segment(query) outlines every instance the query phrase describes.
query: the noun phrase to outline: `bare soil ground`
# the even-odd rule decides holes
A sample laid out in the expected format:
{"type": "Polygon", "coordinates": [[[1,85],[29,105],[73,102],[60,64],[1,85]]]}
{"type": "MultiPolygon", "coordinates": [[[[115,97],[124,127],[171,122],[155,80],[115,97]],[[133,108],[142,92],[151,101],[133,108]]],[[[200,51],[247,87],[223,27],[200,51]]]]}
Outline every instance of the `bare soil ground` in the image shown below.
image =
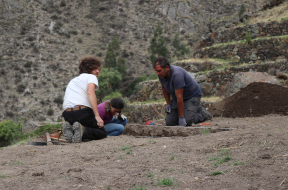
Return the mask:
{"type": "Polygon", "coordinates": [[[235,130],[182,137],[137,138],[133,136],[123,135],[116,137],[109,137],[103,140],[84,142],[80,144],[75,144],[40,146],[17,145],[0,149],[0,189],[80,189],[135,189],[141,185],[149,190],[153,189],[204,189],[240,190],[247,189],[251,190],[268,189],[288,189],[287,169],[288,165],[287,137],[288,133],[288,116],[270,115],[267,116],[244,118],[213,118],[210,127],[239,128],[235,130]],[[165,185],[157,185],[159,180],[168,179],[173,180],[173,188],[165,185]],[[209,175],[216,171],[219,175],[209,175]]]}

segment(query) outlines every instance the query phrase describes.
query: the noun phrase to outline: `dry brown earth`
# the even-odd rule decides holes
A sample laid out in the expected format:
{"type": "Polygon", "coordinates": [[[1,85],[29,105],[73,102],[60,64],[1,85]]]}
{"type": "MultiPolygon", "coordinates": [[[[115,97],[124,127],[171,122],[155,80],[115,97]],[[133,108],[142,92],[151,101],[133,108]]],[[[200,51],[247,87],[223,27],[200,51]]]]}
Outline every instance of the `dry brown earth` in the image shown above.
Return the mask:
{"type": "Polygon", "coordinates": [[[254,190],[288,189],[287,168],[287,146],[288,142],[287,138],[288,130],[287,126],[288,116],[269,115],[255,118],[213,118],[210,127],[233,128],[239,128],[235,130],[184,137],[139,138],[125,135],[115,137],[109,137],[103,140],[86,142],[79,144],[69,144],[62,146],[51,145],[43,147],[29,146],[25,144],[3,148],[0,152],[0,189],[100,189],[132,189],[142,184],[149,189],[206,189],[227,189],[241,190],[245,189],[254,190]],[[174,187],[163,186],[156,186],[157,180],[165,178],[174,179],[174,187]],[[221,170],[223,174],[212,176],[207,175],[221,170]],[[216,163],[226,157],[228,162],[216,163]],[[125,150],[120,149],[127,146],[132,147],[125,150]]]}

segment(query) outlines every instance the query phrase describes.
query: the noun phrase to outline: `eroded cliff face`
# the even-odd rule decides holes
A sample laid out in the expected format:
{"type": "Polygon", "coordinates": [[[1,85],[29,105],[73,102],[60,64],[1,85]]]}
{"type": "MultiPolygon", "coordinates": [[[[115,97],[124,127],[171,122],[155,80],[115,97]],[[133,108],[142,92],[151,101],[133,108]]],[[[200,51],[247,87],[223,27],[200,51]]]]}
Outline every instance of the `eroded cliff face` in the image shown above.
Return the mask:
{"type": "Polygon", "coordinates": [[[133,78],[144,74],[148,75],[152,73],[152,69],[149,58],[148,48],[155,29],[159,22],[163,28],[164,36],[171,57],[174,50],[171,45],[175,34],[179,33],[182,42],[193,48],[198,40],[215,30],[219,30],[223,27],[230,27],[238,21],[238,14],[241,4],[244,3],[249,11],[256,11],[265,0],[211,0],[203,1],[197,0],[183,1],[177,0],[159,1],[105,0],[0,0],[0,80],[1,86],[0,93],[1,99],[0,106],[6,109],[0,109],[0,120],[7,119],[15,119],[22,117],[26,120],[30,119],[44,121],[59,120],[62,111],[61,98],[68,83],[72,78],[78,75],[78,59],[87,54],[98,55],[104,58],[108,44],[117,35],[121,41],[119,55],[126,59],[127,73],[123,86],[127,86],[133,78]],[[47,115],[48,108],[54,110],[54,115],[47,115]]]}

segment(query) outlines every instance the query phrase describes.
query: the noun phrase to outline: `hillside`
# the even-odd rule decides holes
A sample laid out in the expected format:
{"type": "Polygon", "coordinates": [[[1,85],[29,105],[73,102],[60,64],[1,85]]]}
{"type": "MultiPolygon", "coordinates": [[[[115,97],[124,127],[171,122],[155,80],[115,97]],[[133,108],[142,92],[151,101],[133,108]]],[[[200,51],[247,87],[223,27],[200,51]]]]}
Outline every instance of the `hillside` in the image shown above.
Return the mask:
{"type": "Polygon", "coordinates": [[[2,100],[0,104],[4,109],[0,110],[0,119],[17,119],[21,117],[26,121],[30,119],[37,121],[55,121],[60,120],[62,98],[66,86],[70,79],[77,76],[78,59],[87,54],[97,55],[104,58],[108,43],[117,35],[121,42],[119,54],[126,59],[127,73],[123,86],[127,86],[135,77],[145,74],[150,75],[152,70],[147,49],[153,36],[153,31],[160,21],[163,28],[164,37],[172,59],[173,53],[171,46],[172,40],[175,34],[179,32],[181,41],[191,47],[191,53],[201,37],[203,38],[212,31],[216,31],[220,28],[233,26],[239,22],[238,13],[242,2],[250,12],[255,12],[263,6],[264,0],[243,0],[239,1],[227,0],[220,1],[216,0],[205,1],[157,1],[89,0],[61,0],[35,0],[31,1],[25,0],[0,0],[0,41],[1,45],[0,52],[0,81],[2,85],[0,93],[2,100]],[[50,115],[47,114],[50,108],[50,115]]]}

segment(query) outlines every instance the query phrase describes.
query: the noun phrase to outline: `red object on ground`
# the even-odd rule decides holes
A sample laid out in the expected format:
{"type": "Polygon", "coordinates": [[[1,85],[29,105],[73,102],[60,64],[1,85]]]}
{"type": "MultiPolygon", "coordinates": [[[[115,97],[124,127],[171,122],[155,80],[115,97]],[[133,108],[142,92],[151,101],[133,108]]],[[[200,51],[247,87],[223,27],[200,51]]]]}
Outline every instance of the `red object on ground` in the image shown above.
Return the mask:
{"type": "Polygon", "coordinates": [[[201,123],[198,125],[202,126],[206,125],[210,125],[210,123],[201,123]]]}
{"type": "MultiPolygon", "coordinates": [[[[59,132],[53,132],[55,133],[51,133],[50,136],[51,137],[58,138],[59,132]]],[[[46,138],[46,135],[43,137],[46,138]]]]}
{"type": "Polygon", "coordinates": [[[150,125],[151,123],[155,123],[155,121],[148,121],[147,120],[146,125],[150,125]]]}

